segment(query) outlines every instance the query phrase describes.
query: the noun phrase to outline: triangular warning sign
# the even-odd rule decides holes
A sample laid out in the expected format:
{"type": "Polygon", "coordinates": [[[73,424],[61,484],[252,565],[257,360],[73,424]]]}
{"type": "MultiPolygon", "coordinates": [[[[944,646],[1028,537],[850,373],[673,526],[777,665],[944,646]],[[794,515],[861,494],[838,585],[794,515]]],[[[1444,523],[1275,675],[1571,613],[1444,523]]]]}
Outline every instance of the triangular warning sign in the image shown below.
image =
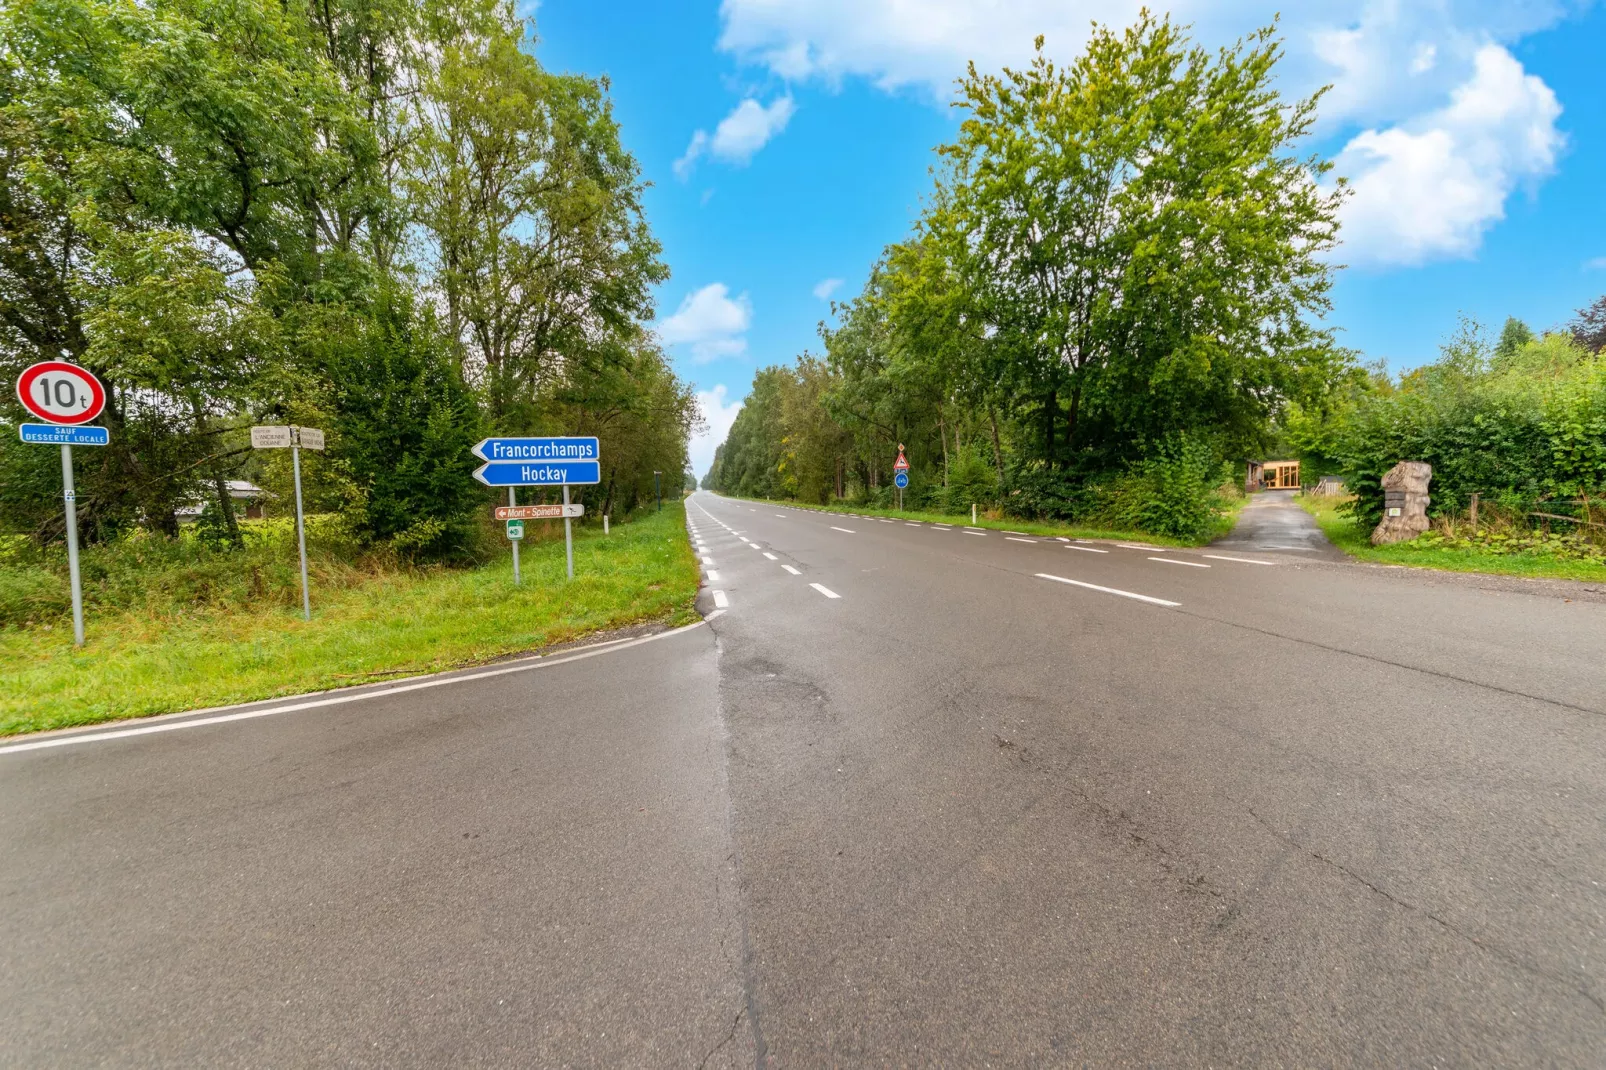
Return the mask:
{"type": "Polygon", "coordinates": [[[907,470],[910,466],[904,454],[901,450],[894,465],[894,470],[907,470]]]}

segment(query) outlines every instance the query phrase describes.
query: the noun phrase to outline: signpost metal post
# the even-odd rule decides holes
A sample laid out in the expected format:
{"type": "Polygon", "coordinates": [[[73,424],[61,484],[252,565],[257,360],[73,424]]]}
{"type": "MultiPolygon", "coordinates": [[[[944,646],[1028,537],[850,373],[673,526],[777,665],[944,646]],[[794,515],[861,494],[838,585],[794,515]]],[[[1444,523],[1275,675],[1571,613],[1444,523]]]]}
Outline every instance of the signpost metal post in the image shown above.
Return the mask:
{"type": "Polygon", "coordinates": [[[904,446],[901,442],[898,447],[898,456],[894,466],[895,477],[894,482],[898,492],[898,511],[903,512],[903,490],[908,486],[909,480],[908,472],[910,467],[904,453],[904,446]]]}
{"type": "Polygon", "coordinates": [[[661,470],[654,470],[655,484],[655,492],[657,500],[657,511],[661,512],[662,504],[661,481],[660,483],[661,470]]]}
{"type": "MultiPolygon", "coordinates": [[[[521,585],[519,548],[520,544],[519,540],[512,539],[510,527],[509,530],[509,537],[512,542],[513,577],[515,585],[521,585]]],[[[516,488],[509,486],[508,491],[508,497],[509,507],[516,507],[516,488]]]]}
{"type": "Polygon", "coordinates": [[[75,444],[89,446],[107,445],[110,433],[103,427],[83,426],[100,414],[106,402],[105,390],[96,377],[87,370],[64,361],[47,361],[34,364],[22,371],[15,388],[20,402],[32,414],[48,424],[21,424],[18,431],[23,442],[59,444],[62,464],[65,535],[68,551],[75,646],[82,646],[85,640],[74,479],[71,447],[75,444]]]}
{"type": "Polygon", "coordinates": [[[520,486],[561,486],[562,493],[568,579],[573,579],[572,517],[569,489],[571,484],[588,485],[601,482],[599,445],[597,437],[513,437],[484,439],[471,449],[484,463],[473,474],[475,479],[488,486],[506,486],[510,488],[510,508],[512,504],[512,488],[520,486]]]}
{"type": "Polygon", "coordinates": [[[291,448],[296,508],[296,523],[304,618],[310,621],[310,595],[306,549],[304,514],[299,453],[301,448],[320,450],[325,448],[325,435],[320,429],[281,425],[263,425],[251,427],[251,443],[254,448],[291,448]]]}
{"type": "Polygon", "coordinates": [[[78,557],[78,537],[71,446],[64,443],[60,448],[63,478],[66,530],[70,575],[70,583],[75,645],[82,646],[85,640],[84,631],[81,582],[78,557]]]}

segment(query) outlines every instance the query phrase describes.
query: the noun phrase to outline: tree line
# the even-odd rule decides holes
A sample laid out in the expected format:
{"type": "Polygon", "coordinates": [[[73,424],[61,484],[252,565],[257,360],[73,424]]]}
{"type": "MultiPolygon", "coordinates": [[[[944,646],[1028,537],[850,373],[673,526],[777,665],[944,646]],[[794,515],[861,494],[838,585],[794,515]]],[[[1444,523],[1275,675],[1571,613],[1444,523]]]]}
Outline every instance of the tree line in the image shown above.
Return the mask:
{"type": "Polygon", "coordinates": [[[1382,506],[1379,478],[1400,459],[1434,464],[1434,512],[1464,510],[1473,492],[1518,514],[1538,501],[1606,496],[1606,296],[1564,328],[1539,335],[1513,320],[1496,340],[1465,323],[1432,365],[1393,376],[1338,344],[1326,325],[1345,183],[1324,160],[1299,153],[1323,94],[1287,101],[1273,87],[1281,52],[1273,26],[1213,53],[1197,47],[1168,19],[1145,16],[1124,32],[1099,27],[1074,63],[1056,66],[1040,40],[1031,66],[990,76],[970,68],[954,103],[965,115],[954,142],[939,147],[935,185],[908,238],[885,249],[863,289],[820,329],[824,350],[760,371],[703,485],[735,494],[891,504],[891,465],[901,442],[913,466],[906,505],[960,513],[977,504],[1025,517],[1064,519],[1199,538],[1210,534],[1229,487],[1243,478],[1243,461],[1294,454],[1308,475],[1346,475],[1358,520],[1374,525],[1382,506]]]}
{"type": "Polygon", "coordinates": [[[1209,526],[1225,460],[1260,454],[1276,440],[1275,423],[1291,402],[1314,405],[1348,375],[1354,361],[1324,326],[1344,183],[1327,179],[1329,165],[1298,150],[1314,121],[1320,95],[1287,101],[1273,88],[1281,48],[1272,27],[1214,53],[1196,45],[1171,20],[1144,15],[1129,29],[1096,28],[1084,52],[1066,67],[1053,62],[1039,37],[1032,64],[993,75],[971,68],[959,84],[956,105],[966,114],[954,141],[939,148],[934,188],[908,239],[887,248],[859,296],[836,308],[836,323],[822,328],[823,353],[761,371],[706,480],[711,487],[744,494],[886,499],[897,443],[905,443],[913,468],[909,498],[916,505],[999,504],[1014,514],[1102,520],[1195,536],[1209,526]]]}
{"type": "MultiPolygon", "coordinates": [[[[653,469],[680,474],[699,411],[649,331],[653,288],[669,275],[642,209],[641,169],[622,145],[605,80],[545,70],[534,56],[531,27],[504,0],[17,0],[0,13],[0,373],[10,377],[36,359],[66,359],[89,368],[108,386],[109,448],[78,451],[79,511],[87,539],[109,539],[137,527],[174,535],[182,505],[210,497],[226,542],[239,539],[225,481],[242,475],[282,488],[284,457],[252,455],[244,429],[254,422],[295,423],[327,429],[331,449],[312,477],[311,496],[365,538],[433,559],[465,554],[491,492],[472,481],[469,448],[482,434],[592,434],[602,439],[603,484],[586,492],[591,509],[630,509],[651,495],[653,469]]],[[[62,534],[56,453],[17,443],[0,439],[0,527],[47,542],[62,534]]],[[[23,418],[13,399],[0,418],[23,418]]]]}

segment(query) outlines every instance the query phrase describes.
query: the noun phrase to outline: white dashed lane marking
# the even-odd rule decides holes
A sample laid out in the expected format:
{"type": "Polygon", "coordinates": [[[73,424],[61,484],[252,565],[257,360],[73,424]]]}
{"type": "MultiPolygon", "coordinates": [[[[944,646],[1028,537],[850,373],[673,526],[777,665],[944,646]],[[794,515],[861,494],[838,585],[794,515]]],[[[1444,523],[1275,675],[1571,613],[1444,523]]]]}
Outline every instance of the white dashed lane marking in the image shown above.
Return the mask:
{"type": "Polygon", "coordinates": [[[985,532],[979,531],[973,531],[967,529],[962,533],[969,535],[985,536],[985,532]]]}
{"type": "Polygon", "coordinates": [[[801,575],[800,571],[791,565],[783,564],[781,567],[790,574],[795,575],[801,575]]]}
{"type": "Polygon", "coordinates": [[[1067,545],[1066,548],[1088,552],[1103,554],[1109,553],[1108,550],[1090,547],[1075,545],[1067,545]]]}
{"type": "Polygon", "coordinates": [[[1061,583],[1167,607],[1177,607],[1180,603],[1132,592],[1102,586],[1055,575],[1039,573],[1036,577],[1061,583]]]}
{"type": "Polygon", "coordinates": [[[837,599],[842,597],[829,589],[818,583],[811,583],[810,586],[829,599],[837,599]]]}
{"type": "Polygon", "coordinates": [[[706,574],[709,582],[720,582],[720,576],[718,572],[714,570],[707,570],[706,574]]]}
{"type": "Polygon", "coordinates": [[[713,600],[716,608],[727,608],[729,605],[729,601],[724,590],[714,590],[712,593],[713,600]]]}
{"type": "Polygon", "coordinates": [[[772,561],[779,560],[775,554],[768,552],[764,552],[764,556],[768,559],[772,561]]]}
{"type": "Polygon", "coordinates": [[[1027,538],[1022,538],[1011,536],[1006,536],[1006,541],[1014,541],[1035,544],[1038,540],[1027,538]]]}
{"type": "Polygon", "coordinates": [[[1177,559],[1170,559],[1153,556],[1149,556],[1148,560],[1175,565],[1199,568],[1210,568],[1210,565],[1198,562],[1193,562],[1177,559]]]}
{"type": "Polygon", "coordinates": [[[714,564],[713,558],[705,556],[701,558],[703,564],[711,566],[714,564]]]}
{"type": "Polygon", "coordinates": [[[1201,555],[1216,560],[1228,561],[1256,565],[1271,566],[1277,564],[1274,562],[1221,555],[1207,554],[1201,555]]]}
{"type": "Polygon", "coordinates": [[[831,530],[847,533],[855,533],[854,530],[835,526],[831,526],[831,530]]]}

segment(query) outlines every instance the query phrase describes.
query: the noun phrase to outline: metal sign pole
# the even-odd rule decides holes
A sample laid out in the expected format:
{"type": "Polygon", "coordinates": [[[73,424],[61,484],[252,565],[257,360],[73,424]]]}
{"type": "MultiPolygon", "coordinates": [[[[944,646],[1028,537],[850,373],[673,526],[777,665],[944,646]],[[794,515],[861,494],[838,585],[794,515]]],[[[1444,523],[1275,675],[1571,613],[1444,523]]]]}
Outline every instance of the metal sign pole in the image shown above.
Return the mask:
{"type": "Polygon", "coordinates": [[[304,619],[310,621],[310,600],[305,535],[305,530],[298,441],[292,441],[292,454],[295,491],[298,544],[303,601],[304,619]]]}
{"type": "Polygon", "coordinates": [[[85,643],[81,583],[78,554],[78,535],[72,461],[71,446],[64,443],[61,448],[67,542],[70,574],[70,582],[75,645],[82,647],[85,643]]]}
{"type": "MultiPolygon", "coordinates": [[[[520,572],[519,540],[512,540],[513,577],[515,585],[520,585],[521,581],[520,572]]],[[[508,498],[509,506],[516,506],[516,488],[509,486],[508,491],[508,498]]]]}
{"type": "MultiPolygon", "coordinates": [[[[574,576],[574,570],[572,536],[572,521],[567,515],[567,508],[565,510],[564,520],[568,579],[572,580],[574,576]]],[[[565,483],[562,487],[563,504],[566,508],[570,503],[569,486],[565,483]]]]}

